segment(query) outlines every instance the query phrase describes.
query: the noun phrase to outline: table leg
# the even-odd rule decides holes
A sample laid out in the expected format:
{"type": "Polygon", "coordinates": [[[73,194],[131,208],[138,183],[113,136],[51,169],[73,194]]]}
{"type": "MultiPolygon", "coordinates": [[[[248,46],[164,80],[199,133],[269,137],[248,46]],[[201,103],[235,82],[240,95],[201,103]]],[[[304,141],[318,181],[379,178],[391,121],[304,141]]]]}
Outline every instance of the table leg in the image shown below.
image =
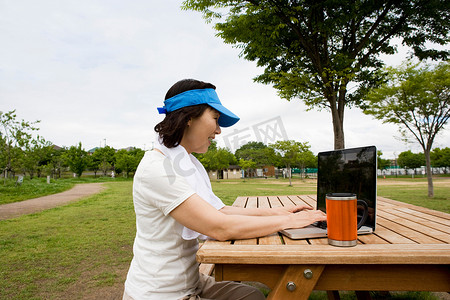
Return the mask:
{"type": "Polygon", "coordinates": [[[339,291],[327,291],[328,300],[340,300],[340,298],[339,291]]]}
{"type": "Polygon", "coordinates": [[[270,293],[267,299],[270,300],[286,300],[290,299],[303,300],[301,299],[307,300],[321,275],[325,265],[289,265],[286,269],[281,278],[270,293]]]}

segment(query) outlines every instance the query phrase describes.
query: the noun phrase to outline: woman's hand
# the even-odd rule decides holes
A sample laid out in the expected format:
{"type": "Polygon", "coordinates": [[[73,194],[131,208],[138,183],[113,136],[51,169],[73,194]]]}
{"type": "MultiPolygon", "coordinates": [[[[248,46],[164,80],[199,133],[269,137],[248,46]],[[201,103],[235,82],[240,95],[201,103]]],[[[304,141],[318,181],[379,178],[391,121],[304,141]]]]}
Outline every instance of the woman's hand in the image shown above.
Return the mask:
{"type": "Polygon", "coordinates": [[[270,210],[272,213],[272,215],[288,215],[294,213],[300,212],[306,210],[312,210],[312,207],[305,205],[297,205],[299,206],[289,207],[279,207],[271,208],[270,210]]]}
{"type": "Polygon", "coordinates": [[[300,228],[305,227],[318,221],[327,221],[326,214],[320,210],[314,210],[310,209],[308,210],[303,210],[296,213],[291,214],[290,217],[289,228],[300,228]]]}

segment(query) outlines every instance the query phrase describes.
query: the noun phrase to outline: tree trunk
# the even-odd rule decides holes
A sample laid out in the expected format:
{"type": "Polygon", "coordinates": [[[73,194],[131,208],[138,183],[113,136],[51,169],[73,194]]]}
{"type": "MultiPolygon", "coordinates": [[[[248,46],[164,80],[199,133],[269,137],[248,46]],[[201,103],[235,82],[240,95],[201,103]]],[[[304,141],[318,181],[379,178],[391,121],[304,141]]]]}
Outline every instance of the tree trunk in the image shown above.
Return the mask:
{"type": "Polygon", "coordinates": [[[334,136],[334,149],[336,150],[341,149],[345,149],[345,145],[343,123],[344,118],[345,98],[345,90],[341,90],[338,97],[334,94],[325,93],[329,103],[332,117],[333,130],[334,136]]]}
{"type": "Polygon", "coordinates": [[[433,198],[434,196],[434,190],[432,177],[431,166],[430,153],[430,149],[425,149],[424,151],[426,162],[426,169],[428,185],[428,196],[429,198],[433,198]]]}
{"type": "Polygon", "coordinates": [[[292,186],[291,179],[291,172],[290,163],[289,165],[288,163],[287,168],[289,179],[289,186],[292,186]]]}
{"type": "Polygon", "coordinates": [[[343,124],[343,116],[342,118],[335,107],[334,112],[332,108],[332,118],[334,137],[334,148],[335,150],[340,149],[344,149],[345,147],[344,135],[343,124]]]}

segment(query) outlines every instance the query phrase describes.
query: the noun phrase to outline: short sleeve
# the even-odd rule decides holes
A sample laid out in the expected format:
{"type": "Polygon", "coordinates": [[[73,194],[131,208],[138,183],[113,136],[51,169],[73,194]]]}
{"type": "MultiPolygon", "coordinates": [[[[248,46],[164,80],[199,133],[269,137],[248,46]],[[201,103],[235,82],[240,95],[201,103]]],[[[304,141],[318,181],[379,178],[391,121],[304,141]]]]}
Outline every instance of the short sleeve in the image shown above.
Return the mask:
{"type": "Polygon", "coordinates": [[[134,188],[134,192],[135,207],[139,207],[145,210],[146,207],[155,207],[162,211],[164,215],[171,214],[169,213],[196,192],[190,187],[185,178],[176,172],[170,160],[160,153],[153,153],[150,155],[146,155],[141,162],[135,176],[134,188]]]}

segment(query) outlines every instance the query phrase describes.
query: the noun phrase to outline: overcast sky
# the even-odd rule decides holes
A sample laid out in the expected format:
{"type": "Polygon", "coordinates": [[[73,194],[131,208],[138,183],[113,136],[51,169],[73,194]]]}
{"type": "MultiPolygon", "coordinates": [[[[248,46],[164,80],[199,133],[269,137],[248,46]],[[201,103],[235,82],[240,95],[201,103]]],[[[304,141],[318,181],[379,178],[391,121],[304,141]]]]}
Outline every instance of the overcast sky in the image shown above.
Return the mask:
{"type": "MultiPolygon", "coordinates": [[[[153,128],[164,116],[157,113],[156,107],[161,106],[166,92],[174,82],[186,78],[193,78],[213,83],[223,104],[241,117],[241,121],[231,128],[224,128],[216,139],[221,147],[229,146],[234,152],[236,145],[252,140],[270,143],[275,138],[309,142],[314,153],[334,149],[330,112],[307,111],[301,100],[286,101],[278,97],[276,91],[270,86],[254,83],[252,79],[263,72],[253,63],[238,57],[240,50],[223,43],[210,24],[206,24],[199,13],[180,9],[181,1],[169,0],[134,0],[130,1],[108,0],[60,0],[0,0],[0,111],[6,112],[15,109],[19,119],[30,121],[41,120],[39,134],[58,146],[69,146],[81,143],[86,150],[106,144],[116,148],[135,147],[150,149],[156,138],[153,128]]],[[[405,150],[422,151],[418,143],[406,144],[400,141],[397,127],[379,122],[355,109],[346,108],[344,124],[346,148],[373,145],[383,152],[383,158],[392,158],[405,150]]],[[[449,125],[435,140],[434,147],[450,147],[450,130],[449,125]]],[[[407,49],[401,48],[398,55],[384,58],[387,64],[395,66],[407,57],[407,49]]]]}

